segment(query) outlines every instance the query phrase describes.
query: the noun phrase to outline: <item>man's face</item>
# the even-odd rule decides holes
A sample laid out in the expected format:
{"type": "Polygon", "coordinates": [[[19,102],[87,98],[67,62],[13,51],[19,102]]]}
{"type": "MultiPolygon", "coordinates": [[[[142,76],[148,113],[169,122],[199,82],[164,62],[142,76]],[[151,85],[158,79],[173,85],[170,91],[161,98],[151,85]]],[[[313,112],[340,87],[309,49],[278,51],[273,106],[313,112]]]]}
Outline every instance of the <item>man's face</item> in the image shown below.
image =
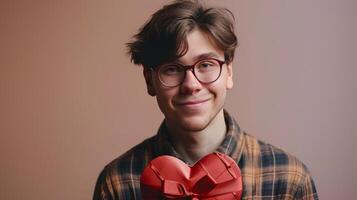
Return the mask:
{"type": "MultiPolygon", "coordinates": [[[[145,71],[144,73],[146,80],[149,94],[155,96],[156,96],[158,104],[162,112],[165,116],[166,122],[169,124],[170,128],[175,128],[180,130],[195,131],[199,131],[205,129],[215,118],[220,111],[221,113],[224,104],[227,90],[233,88],[232,72],[232,68],[231,64],[224,64],[222,67],[222,72],[218,80],[210,84],[203,84],[199,82],[191,71],[187,69],[185,80],[181,85],[174,87],[167,87],[162,84],[154,71],[145,71]]],[[[187,35],[188,50],[186,54],[178,59],[177,62],[183,65],[191,65],[201,58],[215,58],[224,61],[224,53],[211,42],[207,34],[196,29],[187,35]]]]}

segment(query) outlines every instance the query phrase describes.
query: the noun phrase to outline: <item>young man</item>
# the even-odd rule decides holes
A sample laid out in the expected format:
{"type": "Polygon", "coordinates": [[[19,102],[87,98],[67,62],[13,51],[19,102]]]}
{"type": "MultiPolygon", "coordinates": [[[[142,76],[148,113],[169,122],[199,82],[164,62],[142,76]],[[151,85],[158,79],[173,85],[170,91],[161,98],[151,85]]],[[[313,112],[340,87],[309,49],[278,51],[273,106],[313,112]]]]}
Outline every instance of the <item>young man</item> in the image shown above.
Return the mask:
{"type": "Polygon", "coordinates": [[[184,0],[175,2],[158,10],[134,37],[132,42],[128,44],[129,52],[134,63],[142,65],[148,93],[156,98],[160,109],[165,117],[157,134],[134,147],[113,161],[104,168],[98,179],[93,199],[141,199],[140,188],[140,176],[143,170],[150,160],[162,155],[170,155],[180,159],[191,166],[204,156],[213,152],[221,152],[231,157],[239,166],[243,180],[243,199],[318,199],[314,183],[307,169],[302,162],[282,150],[258,140],[242,131],[231,115],[223,109],[227,91],[233,87],[233,68],[232,63],[235,49],[237,45],[237,39],[234,33],[232,13],[226,9],[216,8],[207,8],[197,1],[184,0]]]}

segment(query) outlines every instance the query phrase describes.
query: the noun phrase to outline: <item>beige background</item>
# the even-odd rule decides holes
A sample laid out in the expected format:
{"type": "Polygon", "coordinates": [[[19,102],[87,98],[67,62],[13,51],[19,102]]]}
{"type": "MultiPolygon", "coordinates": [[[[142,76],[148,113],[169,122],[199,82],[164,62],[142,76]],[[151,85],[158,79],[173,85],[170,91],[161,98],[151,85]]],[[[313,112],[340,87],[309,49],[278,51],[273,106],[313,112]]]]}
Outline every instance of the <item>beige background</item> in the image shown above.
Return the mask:
{"type": "MultiPolygon", "coordinates": [[[[154,134],[162,118],[154,99],[146,94],[141,68],[132,65],[125,53],[125,43],[153,11],[162,6],[163,0],[140,1],[105,1],[83,0],[78,1],[12,0],[0,0],[0,199],[30,200],[47,199],[90,199],[96,179],[103,166],[135,144],[154,134]]],[[[357,199],[356,155],[357,89],[354,78],[357,74],[356,65],[356,0],[279,0],[263,1],[225,0],[212,3],[230,8],[236,15],[240,44],[234,64],[235,87],[230,93],[226,106],[239,122],[242,128],[254,135],[289,151],[305,162],[314,176],[321,199],[357,199]]]]}

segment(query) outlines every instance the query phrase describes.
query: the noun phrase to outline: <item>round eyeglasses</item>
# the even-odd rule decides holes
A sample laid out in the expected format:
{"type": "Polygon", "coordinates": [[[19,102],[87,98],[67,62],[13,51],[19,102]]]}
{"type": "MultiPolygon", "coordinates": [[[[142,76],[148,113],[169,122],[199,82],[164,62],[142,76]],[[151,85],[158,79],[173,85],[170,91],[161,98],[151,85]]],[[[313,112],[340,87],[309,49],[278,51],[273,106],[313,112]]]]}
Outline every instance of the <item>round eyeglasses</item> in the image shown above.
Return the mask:
{"type": "Polygon", "coordinates": [[[186,76],[186,71],[190,69],[198,81],[204,84],[209,84],[214,82],[221,76],[222,67],[225,62],[214,58],[207,58],[205,59],[199,60],[192,65],[185,66],[177,63],[173,64],[168,64],[160,66],[156,69],[160,82],[164,85],[168,87],[175,87],[183,83],[186,76]]]}

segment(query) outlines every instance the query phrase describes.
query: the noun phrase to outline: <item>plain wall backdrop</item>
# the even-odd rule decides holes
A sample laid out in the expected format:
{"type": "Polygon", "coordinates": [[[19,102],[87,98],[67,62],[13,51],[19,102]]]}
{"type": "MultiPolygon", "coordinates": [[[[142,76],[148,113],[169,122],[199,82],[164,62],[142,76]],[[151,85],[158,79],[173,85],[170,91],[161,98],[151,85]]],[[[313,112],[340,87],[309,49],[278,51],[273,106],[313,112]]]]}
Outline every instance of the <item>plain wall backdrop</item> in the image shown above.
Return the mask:
{"type": "MultiPolygon", "coordinates": [[[[95,182],[103,166],[147,137],[154,135],[163,117],[156,104],[155,99],[147,95],[141,67],[132,65],[126,53],[125,44],[153,12],[169,1],[159,0],[106,1],[84,0],[71,1],[21,0],[0,0],[0,199],[8,200],[69,199],[91,199],[95,182]]],[[[309,168],[315,180],[320,197],[325,200],[344,199],[357,199],[356,155],[357,89],[354,78],[357,74],[356,49],[356,0],[272,0],[268,1],[250,0],[221,0],[208,3],[229,8],[235,14],[237,32],[240,43],[234,62],[234,89],[229,92],[226,107],[236,118],[243,129],[253,135],[286,150],[300,158],[309,168]]]]}

